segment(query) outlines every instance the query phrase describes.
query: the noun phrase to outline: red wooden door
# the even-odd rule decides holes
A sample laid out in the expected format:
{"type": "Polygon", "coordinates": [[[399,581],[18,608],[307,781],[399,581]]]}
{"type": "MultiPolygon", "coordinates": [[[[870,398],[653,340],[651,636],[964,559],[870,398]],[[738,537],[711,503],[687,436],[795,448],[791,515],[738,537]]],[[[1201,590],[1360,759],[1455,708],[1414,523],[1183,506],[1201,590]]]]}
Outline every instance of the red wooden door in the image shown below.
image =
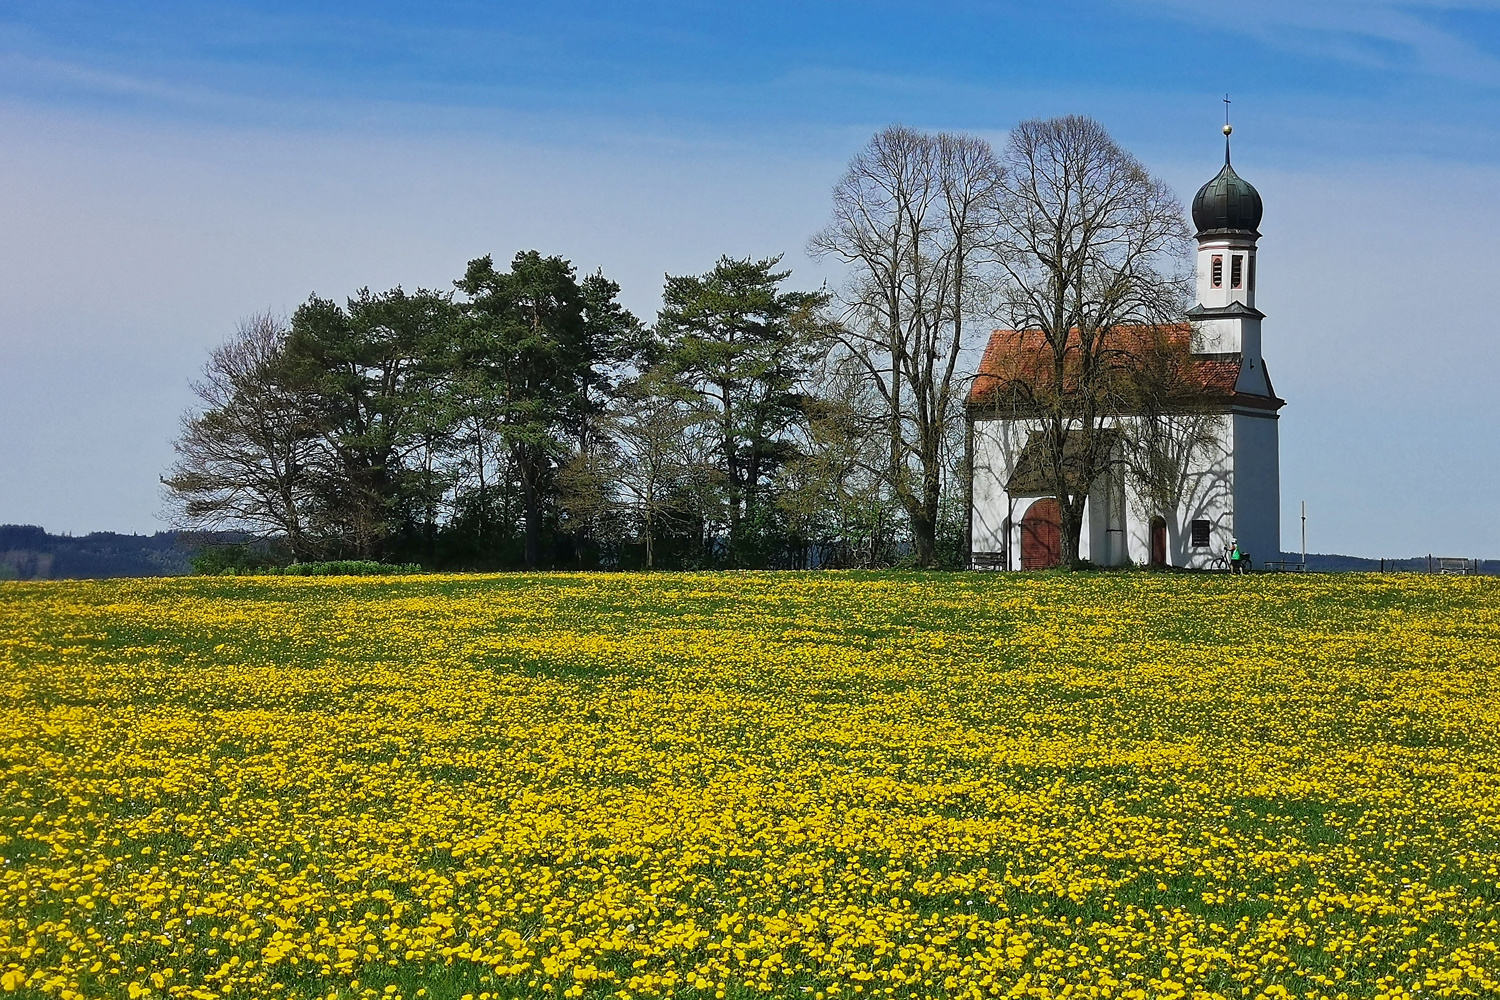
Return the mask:
{"type": "Polygon", "coordinates": [[[1028,508],[1021,521],[1021,569],[1026,570],[1051,568],[1059,565],[1061,560],[1060,509],[1056,499],[1044,498],[1035,501],[1028,508]]]}
{"type": "Polygon", "coordinates": [[[1167,528],[1165,520],[1160,517],[1154,517],[1150,524],[1150,565],[1154,567],[1161,567],[1167,564],[1167,528]]]}

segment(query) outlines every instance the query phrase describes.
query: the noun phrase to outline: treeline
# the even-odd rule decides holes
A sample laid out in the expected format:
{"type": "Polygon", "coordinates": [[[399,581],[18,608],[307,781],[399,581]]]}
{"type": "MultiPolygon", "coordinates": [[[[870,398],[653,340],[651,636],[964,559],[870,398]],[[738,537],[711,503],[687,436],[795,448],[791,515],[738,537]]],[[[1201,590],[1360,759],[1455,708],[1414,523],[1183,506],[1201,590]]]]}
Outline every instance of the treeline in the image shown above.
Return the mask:
{"type": "MultiPolygon", "coordinates": [[[[1050,490],[1060,501],[1064,562],[1077,564],[1082,512],[1092,480],[1113,460],[1107,428],[1121,412],[1173,412],[1181,389],[1152,374],[1183,370],[1169,338],[1141,334],[1183,321],[1189,240],[1182,204],[1093,120],[1071,117],[1018,124],[1000,154],[980,137],[889,127],[872,138],[834,188],[829,224],[809,241],[810,253],[841,262],[849,278],[837,291],[796,289],[778,260],[723,258],[707,273],[666,277],[660,313],[648,324],[619,305],[617,285],[599,272],[581,277],[567,260],[523,251],[503,269],[487,256],[472,261],[450,289],[362,291],[343,303],[313,296],[286,321],[256,316],[212,356],[178,443],[179,460],[163,482],[183,528],[250,531],[275,542],[288,560],[372,559],[442,568],[567,567],[757,567],[962,565],[969,496],[964,401],[980,345],[996,324],[1022,332],[1035,363],[997,381],[988,405],[1033,422],[1050,490]],[[1133,351],[1128,343],[1169,344],[1164,358],[1133,351]]],[[[1168,483],[1176,465],[1142,461],[1133,465],[1168,483]]]]}
{"type": "Polygon", "coordinates": [[[79,536],[49,534],[41,526],[0,524],[0,580],[131,577],[174,575],[188,572],[191,549],[176,532],[158,532],[152,535],[123,534],[112,532],[95,532],[79,536]]]}
{"type": "MultiPolygon", "coordinates": [[[[910,550],[889,492],[858,463],[860,422],[845,392],[849,380],[828,365],[832,323],[827,292],[794,290],[777,260],[722,259],[708,273],[667,278],[660,315],[646,325],[618,303],[618,285],[598,272],[580,277],[568,261],[527,251],[500,269],[489,256],[473,260],[451,290],[360,292],[342,304],[314,295],[285,322],[266,315],[250,318],[212,357],[195,389],[202,406],[184,419],[176,464],[163,481],[183,526],[198,530],[251,529],[291,561],[345,558],[419,563],[430,568],[875,566],[897,562],[910,550]]],[[[958,561],[957,511],[948,532],[947,560],[958,561]]]]}

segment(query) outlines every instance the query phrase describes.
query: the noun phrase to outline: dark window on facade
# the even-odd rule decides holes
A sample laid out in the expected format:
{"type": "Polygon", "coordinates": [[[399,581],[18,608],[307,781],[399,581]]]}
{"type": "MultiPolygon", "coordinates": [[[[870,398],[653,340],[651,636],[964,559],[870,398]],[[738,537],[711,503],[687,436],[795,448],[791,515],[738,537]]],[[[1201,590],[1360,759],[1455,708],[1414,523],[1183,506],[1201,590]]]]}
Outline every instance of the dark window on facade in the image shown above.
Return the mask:
{"type": "Polygon", "coordinates": [[[1243,269],[1243,263],[1244,259],[1242,255],[1233,255],[1231,262],[1231,288],[1240,288],[1242,285],[1243,269]]]}
{"type": "Polygon", "coordinates": [[[1255,258],[1252,254],[1249,259],[1248,264],[1248,279],[1247,284],[1248,290],[1255,291],[1255,258]]]}
{"type": "Polygon", "coordinates": [[[1198,519],[1191,522],[1191,545],[1195,548],[1204,548],[1209,547],[1211,534],[1211,521],[1202,519],[1198,519]]]}
{"type": "Polygon", "coordinates": [[[1223,281],[1223,259],[1221,255],[1214,255],[1212,258],[1211,273],[1211,283],[1214,288],[1222,287],[1223,281]]]}

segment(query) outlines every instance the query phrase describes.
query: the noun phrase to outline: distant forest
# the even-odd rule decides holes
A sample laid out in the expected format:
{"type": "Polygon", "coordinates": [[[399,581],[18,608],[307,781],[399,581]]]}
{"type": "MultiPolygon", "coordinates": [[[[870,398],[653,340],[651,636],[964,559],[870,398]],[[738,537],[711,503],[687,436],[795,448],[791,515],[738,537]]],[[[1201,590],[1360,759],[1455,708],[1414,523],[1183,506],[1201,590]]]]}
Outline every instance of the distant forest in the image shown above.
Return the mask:
{"type": "Polygon", "coordinates": [[[171,531],[145,535],[96,532],[80,536],[48,534],[42,527],[31,525],[0,525],[0,580],[130,577],[143,577],[184,574],[190,571],[190,559],[201,538],[190,539],[171,531]]]}

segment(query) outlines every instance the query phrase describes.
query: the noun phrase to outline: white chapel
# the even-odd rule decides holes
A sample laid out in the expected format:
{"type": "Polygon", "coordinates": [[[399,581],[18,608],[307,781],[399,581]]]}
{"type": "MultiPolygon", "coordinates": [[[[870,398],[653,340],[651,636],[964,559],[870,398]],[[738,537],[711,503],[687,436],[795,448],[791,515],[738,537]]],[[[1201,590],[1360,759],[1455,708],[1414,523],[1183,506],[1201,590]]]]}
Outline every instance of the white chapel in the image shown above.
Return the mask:
{"type": "MultiPolygon", "coordinates": [[[[1192,410],[1156,417],[1151,440],[1176,442],[1171,487],[1164,495],[1159,475],[1148,488],[1136,474],[1127,449],[1140,440],[1141,415],[1124,413],[1113,420],[1109,468],[1088,485],[1079,556],[1101,566],[1133,564],[1205,569],[1228,568],[1227,554],[1236,542],[1256,566],[1281,558],[1278,413],[1284,402],[1275,394],[1262,353],[1262,314],[1256,307],[1256,259],[1262,198],[1230,165],[1227,127],[1223,169],[1197,192],[1190,212],[1197,231],[1197,301],[1174,331],[1184,339],[1188,379],[1203,392],[1192,410]]],[[[995,403],[999,374],[1019,351],[1032,350],[1024,333],[999,329],[992,334],[967,402],[973,481],[969,531],[973,567],[987,569],[1038,569],[1059,564],[1061,552],[1058,503],[1039,471],[1037,422],[995,403]]]]}

